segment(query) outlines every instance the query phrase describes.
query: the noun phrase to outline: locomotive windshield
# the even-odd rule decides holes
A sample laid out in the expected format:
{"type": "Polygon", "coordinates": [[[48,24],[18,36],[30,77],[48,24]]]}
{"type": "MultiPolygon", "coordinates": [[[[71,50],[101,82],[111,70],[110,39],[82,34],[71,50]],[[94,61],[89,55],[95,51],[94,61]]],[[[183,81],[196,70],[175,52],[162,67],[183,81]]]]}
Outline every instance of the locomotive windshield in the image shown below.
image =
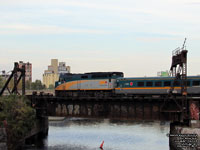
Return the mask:
{"type": "Polygon", "coordinates": [[[90,77],[95,78],[114,78],[123,77],[123,72],[94,72],[90,73],[85,73],[87,74],[91,74],[92,76],[90,77]]]}

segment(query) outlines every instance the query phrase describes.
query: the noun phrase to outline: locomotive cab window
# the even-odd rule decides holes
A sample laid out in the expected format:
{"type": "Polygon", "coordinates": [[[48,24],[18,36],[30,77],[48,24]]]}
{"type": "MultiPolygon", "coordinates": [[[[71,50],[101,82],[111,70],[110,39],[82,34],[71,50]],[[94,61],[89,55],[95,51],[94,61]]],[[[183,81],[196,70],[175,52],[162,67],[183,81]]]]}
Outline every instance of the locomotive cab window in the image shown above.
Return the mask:
{"type": "Polygon", "coordinates": [[[161,87],[162,86],[162,82],[161,81],[157,81],[156,83],[155,81],[155,86],[157,87],[161,87]]]}
{"type": "Polygon", "coordinates": [[[81,78],[86,79],[84,78],[88,78],[88,76],[82,76],[81,78]]]}
{"type": "Polygon", "coordinates": [[[169,81],[165,81],[164,84],[164,86],[171,86],[171,82],[169,81]]]}
{"type": "Polygon", "coordinates": [[[153,86],[153,82],[146,82],[146,86],[148,87],[152,87],[153,86]]]}
{"type": "Polygon", "coordinates": [[[138,82],[138,87],[144,87],[144,82],[138,82]]]}
{"type": "Polygon", "coordinates": [[[107,78],[109,76],[106,74],[96,74],[92,75],[92,78],[107,78]]]}
{"type": "Polygon", "coordinates": [[[200,86],[200,81],[193,81],[192,85],[195,86],[200,86]]]}

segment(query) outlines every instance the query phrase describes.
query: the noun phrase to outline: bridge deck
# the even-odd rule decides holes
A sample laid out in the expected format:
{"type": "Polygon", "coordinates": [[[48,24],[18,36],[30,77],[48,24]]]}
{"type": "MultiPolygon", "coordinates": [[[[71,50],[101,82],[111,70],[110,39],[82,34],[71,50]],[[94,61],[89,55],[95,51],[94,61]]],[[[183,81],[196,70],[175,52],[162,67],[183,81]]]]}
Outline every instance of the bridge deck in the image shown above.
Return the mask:
{"type": "MultiPolygon", "coordinates": [[[[39,111],[37,112],[44,111],[47,115],[54,116],[62,116],[93,117],[116,118],[126,118],[138,120],[166,120],[179,121],[181,117],[181,113],[182,113],[184,109],[181,104],[183,98],[180,94],[172,97],[168,97],[167,95],[144,95],[126,96],[122,96],[116,97],[118,96],[102,97],[57,97],[50,94],[45,94],[43,93],[39,95],[36,94],[27,96],[32,102],[39,111]]],[[[200,95],[194,96],[187,96],[188,101],[200,101],[200,95]]]]}

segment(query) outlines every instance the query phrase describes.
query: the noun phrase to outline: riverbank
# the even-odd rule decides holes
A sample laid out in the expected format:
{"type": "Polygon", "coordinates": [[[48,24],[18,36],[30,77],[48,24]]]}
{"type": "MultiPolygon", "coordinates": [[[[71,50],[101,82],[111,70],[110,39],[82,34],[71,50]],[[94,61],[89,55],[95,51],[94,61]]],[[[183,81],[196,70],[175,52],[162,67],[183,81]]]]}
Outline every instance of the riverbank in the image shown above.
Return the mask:
{"type": "Polygon", "coordinates": [[[44,136],[48,134],[48,119],[47,117],[43,115],[43,111],[38,105],[36,108],[32,108],[30,100],[23,96],[13,95],[9,95],[11,96],[4,96],[0,97],[0,124],[2,133],[0,135],[0,147],[2,144],[3,150],[13,150],[18,149],[27,143],[35,144],[36,143],[32,143],[32,139],[38,139],[42,136],[44,135],[44,136]],[[7,147],[5,147],[5,142],[7,147]]]}

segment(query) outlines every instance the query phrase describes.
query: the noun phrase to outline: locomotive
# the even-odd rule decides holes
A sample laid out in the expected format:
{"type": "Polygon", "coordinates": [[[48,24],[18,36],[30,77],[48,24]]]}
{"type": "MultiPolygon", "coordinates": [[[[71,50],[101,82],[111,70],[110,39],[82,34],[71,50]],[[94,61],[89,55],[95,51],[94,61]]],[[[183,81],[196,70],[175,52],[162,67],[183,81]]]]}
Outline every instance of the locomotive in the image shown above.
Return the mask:
{"type": "Polygon", "coordinates": [[[58,96],[82,96],[89,95],[93,96],[108,95],[115,92],[114,91],[114,90],[117,85],[116,84],[116,80],[121,77],[123,77],[123,73],[121,72],[90,72],[92,73],[76,74],[67,73],[65,74],[61,74],[58,81],[55,84],[55,95],[58,96]]]}
{"type": "MultiPolygon", "coordinates": [[[[181,81],[179,80],[174,81],[174,77],[151,77],[129,78],[124,78],[123,72],[90,72],[92,73],[76,74],[67,73],[65,74],[61,74],[58,81],[55,84],[55,92],[56,96],[106,96],[110,95],[114,96],[125,95],[132,95],[130,96],[137,95],[157,95],[168,94],[173,83],[174,87],[173,93],[181,94],[181,81]]],[[[200,76],[187,76],[187,90],[189,95],[196,94],[200,94],[200,76]]]]}

